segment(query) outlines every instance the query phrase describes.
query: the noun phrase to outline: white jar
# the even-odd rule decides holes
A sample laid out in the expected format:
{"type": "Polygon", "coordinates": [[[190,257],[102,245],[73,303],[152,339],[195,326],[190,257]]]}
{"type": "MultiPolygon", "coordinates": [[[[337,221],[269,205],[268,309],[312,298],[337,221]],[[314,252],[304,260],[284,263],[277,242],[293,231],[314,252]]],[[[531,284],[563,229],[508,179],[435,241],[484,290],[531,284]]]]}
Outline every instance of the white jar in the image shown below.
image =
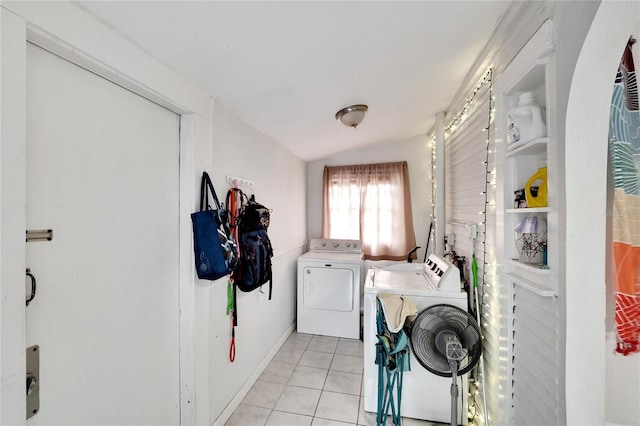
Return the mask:
{"type": "Polygon", "coordinates": [[[508,134],[509,143],[525,143],[534,139],[546,136],[546,126],[542,116],[542,112],[540,106],[536,103],[533,92],[525,92],[520,95],[519,99],[518,106],[509,110],[507,114],[509,135],[508,134]]]}

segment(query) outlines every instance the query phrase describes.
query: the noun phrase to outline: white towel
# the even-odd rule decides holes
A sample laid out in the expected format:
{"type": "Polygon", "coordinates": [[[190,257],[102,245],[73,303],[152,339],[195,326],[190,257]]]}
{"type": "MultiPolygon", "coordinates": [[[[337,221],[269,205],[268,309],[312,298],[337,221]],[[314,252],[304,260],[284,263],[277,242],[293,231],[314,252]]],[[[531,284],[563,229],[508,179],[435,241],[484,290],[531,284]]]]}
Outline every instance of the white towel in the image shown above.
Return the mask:
{"type": "Polygon", "coordinates": [[[416,307],[411,300],[404,298],[406,297],[385,293],[379,293],[378,298],[380,300],[387,325],[387,327],[391,332],[395,333],[401,330],[403,327],[407,317],[416,316],[418,312],[416,307]]]}

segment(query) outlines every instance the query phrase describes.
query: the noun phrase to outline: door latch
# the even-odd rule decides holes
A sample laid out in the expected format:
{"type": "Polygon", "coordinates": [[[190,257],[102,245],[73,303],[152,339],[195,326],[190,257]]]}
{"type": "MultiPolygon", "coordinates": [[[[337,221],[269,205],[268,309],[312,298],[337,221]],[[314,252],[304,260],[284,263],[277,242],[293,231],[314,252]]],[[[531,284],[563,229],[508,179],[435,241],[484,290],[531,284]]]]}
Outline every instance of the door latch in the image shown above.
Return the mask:
{"type": "Polygon", "coordinates": [[[39,412],[39,392],[40,388],[39,371],[39,345],[35,345],[28,348],[26,352],[26,419],[30,418],[39,412]]]}

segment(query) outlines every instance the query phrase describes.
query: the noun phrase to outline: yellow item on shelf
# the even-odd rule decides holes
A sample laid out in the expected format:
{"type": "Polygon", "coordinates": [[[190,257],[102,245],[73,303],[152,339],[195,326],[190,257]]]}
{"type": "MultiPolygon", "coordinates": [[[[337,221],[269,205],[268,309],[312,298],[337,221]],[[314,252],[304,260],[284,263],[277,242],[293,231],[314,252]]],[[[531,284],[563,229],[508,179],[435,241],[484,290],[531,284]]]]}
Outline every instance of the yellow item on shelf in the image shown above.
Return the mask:
{"type": "Polygon", "coordinates": [[[547,166],[538,169],[538,170],[528,181],[525,186],[525,195],[528,208],[543,207],[548,207],[547,194],[547,166]],[[531,187],[537,181],[542,181],[537,185],[538,187],[537,193],[535,196],[532,194],[531,187]]]}

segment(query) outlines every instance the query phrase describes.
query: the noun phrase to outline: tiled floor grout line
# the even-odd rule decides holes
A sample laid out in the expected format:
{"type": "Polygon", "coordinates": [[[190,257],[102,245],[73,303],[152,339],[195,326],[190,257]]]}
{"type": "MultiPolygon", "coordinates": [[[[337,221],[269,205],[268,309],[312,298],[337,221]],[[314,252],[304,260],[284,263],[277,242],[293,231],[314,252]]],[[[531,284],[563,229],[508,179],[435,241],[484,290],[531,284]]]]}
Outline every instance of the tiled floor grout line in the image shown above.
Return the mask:
{"type": "MultiPolygon", "coordinates": [[[[243,404],[262,409],[268,409],[268,414],[263,422],[268,423],[270,419],[274,419],[275,412],[310,418],[313,425],[316,419],[328,422],[346,422],[343,420],[338,420],[319,416],[324,414],[319,412],[320,405],[324,396],[331,394],[341,394],[357,398],[355,418],[354,422],[348,424],[360,425],[359,421],[365,419],[360,417],[362,406],[362,389],[364,377],[362,369],[358,372],[343,370],[332,369],[337,355],[363,358],[348,348],[341,349],[342,353],[338,353],[341,342],[353,342],[361,344],[361,341],[351,339],[345,340],[338,338],[330,351],[319,342],[312,345],[315,336],[311,336],[306,343],[299,346],[294,342],[289,346],[283,345],[281,349],[300,351],[300,355],[287,359],[275,358],[271,361],[287,364],[291,367],[290,373],[284,383],[269,380],[273,377],[257,378],[261,381],[281,385],[282,389],[275,402],[271,408],[263,407],[259,404],[255,405],[248,403],[243,404]],[[312,414],[301,414],[293,409],[276,409],[286,387],[298,387],[317,390],[320,394],[315,402],[312,414]],[[299,367],[306,367],[312,369],[320,369],[325,372],[321,387],[317,388],[312,386],[308,387],[291,382],[297,370],[300,375],[299,367]],[[348,391],[344,393],[333,381],[333,390],[327,389],[332,372],[334,376],[341,374],[352,374],[360,377],[356,394],[348,391]],[[319,367],[320,363],[315,361],[309,354],[314,353],[330,355],[325,367],[319,367]],[[310,360],[304,361],[305,357],[310,357],[310,360]],[[293,362],[289,361],[295,358],[293,362]]],[[[316,336],[321,340],[325,336],[316,336]]]]}
{"type": "MultiPolygon", "coordinates": [[[[322,399],[322,396],[325,391],[325,389],[331,368],[333,364],[338,346],[340,342],[340,339],[337,340],[335,349],[331,353],[331,358],[329,361],[326,375],[321,389],[320,389],[320,395],[315,405],[314,412],[312,416],[312,423],[314,418],[323,418],[321,417],[317,417],[318,412],[318,408],[322,399]]],[[[313,349],[309,349],[310,344],[313,339],[313,337],[306,346],[301,356],[296,365],[296,367],[301,365],[300,363],[308,351],[313,351],[313,349]]],[[[359,415],[360,405],[360,395],[358,395],[358,413],[356,416],[356,423],[357,425],[359,415]]],[[[325,353],[329,353],[315,350],[314,352],[325,353]]],[[[290,382],[291,378],[287,381],[290,382]]]]}
{"type": "MultiPolygon", "coordinates": [[[[277,353],[270,363],[275,361],[281,364],[287,364],[286,370],[290,371],[289,375],[284,379],[286,371],[276,364],[267,375],[258,377],[257,381],[273,385],[281,389],[274,402],[274,398],[261,399],[258,395],[266,395],[259,390],[249,399],[241,401],[237,418],[233,420],[234,414],[228,421],[228,425],[253,426],[260,424],[292,424],[296,418],[304,419],[303,424],[311,426],[322,424],[340,424],[360,426],[375,424],[376,413],[364,412],[364,386],[365,380],[363,368],[345,357],[334,366],[342,370],[332,370],[336,356],[363,358],[361,353],[362,341],[347,338],[343,341],[357,343],[359,347],[358,352],[354,352],[355,347],[344,345],[337,353],[343,339],[338,338],[332,351],[323,350],[322,344],[317,342],[311,346],[315,336],[320,341],[327,338],[323,336],[305,335],[306,344],[300,340],[291,342],[290,346],[281,346],[282,353],[277,353]],[[290,394],[278,410],[278,405],[288,387],[304,389],[319,392],[318,397],[313,406],[313,412],[309,413],[311,407],[310,403],[305,410],[297,410],[299,401],[304,405],[312,401],[308,398],[298,399],[290,394]],[[298,370],[297,382],[292,382],[294,374],[299,367],[324,370],[325,374],[321,388],[313,387],[319,385],[318,376],[305,376],[308,372],[298,370]],[[353,407],[357,409],[354,421],[345,420],[343,415],[334,416],[334,404],[350,416],[353,416],[353,407]],[[349,374],[361,376],[357,390],[345,384],[349,374]],[[317,367],[327,361],[321,357],[314,358],[311,352],[331,355],[327,367],[317,367]],[[336,399],[336,394],[358,399],[344,405],[336,399]],[[307,377],[311,380],[316,380],[315,384],[309,383],[310,387],[294,383],[306,381],[307,377]],[[329,390],[327,387],[332,372],[334,377],[329,390]],[[306,365],[302,364],[304,357],[308,357],[306,365]],[[299,357],[287,351],[299,352],[299,357]],[[359,371],[353,370],[356,365],[359,371]]],[[[406,418],[403,418],[403,424],[418,426],[447,426],[442,424],[406,418]]]]}

